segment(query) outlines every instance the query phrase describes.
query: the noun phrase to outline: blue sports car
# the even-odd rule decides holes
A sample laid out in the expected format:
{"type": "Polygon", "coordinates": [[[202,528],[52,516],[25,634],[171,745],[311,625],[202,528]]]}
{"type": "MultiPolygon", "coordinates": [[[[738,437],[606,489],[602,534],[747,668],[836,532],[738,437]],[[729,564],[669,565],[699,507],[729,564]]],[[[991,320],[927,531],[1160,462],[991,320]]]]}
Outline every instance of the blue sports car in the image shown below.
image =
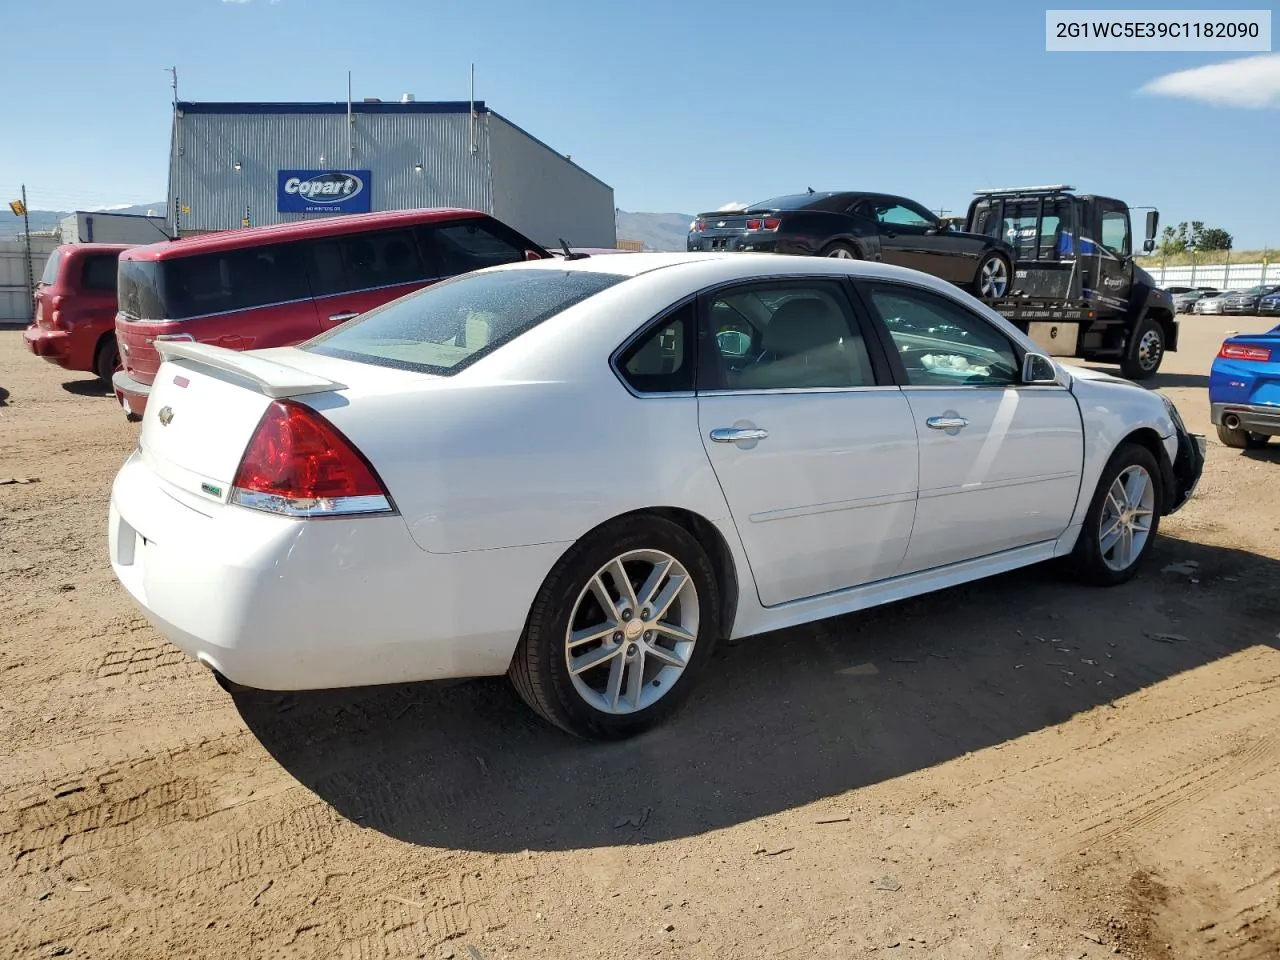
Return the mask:
{"type": "Polygon", "coordinates": [[[1264,333],[1235,335],[1224,341],[1210,371],[1209,396],[1212,421],[1222,442],[1229,447],[1254,449],[1265,446],[1271,437],[1280,434],[1280,324],[1264,333]]]}

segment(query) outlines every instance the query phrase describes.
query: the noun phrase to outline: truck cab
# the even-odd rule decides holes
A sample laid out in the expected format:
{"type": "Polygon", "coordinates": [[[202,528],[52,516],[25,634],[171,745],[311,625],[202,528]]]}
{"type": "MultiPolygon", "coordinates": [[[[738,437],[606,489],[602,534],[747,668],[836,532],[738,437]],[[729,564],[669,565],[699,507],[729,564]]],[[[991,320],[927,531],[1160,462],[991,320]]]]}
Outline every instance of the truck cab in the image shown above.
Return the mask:
{"type": "MultiPolygon", "coordinates": [[[[967,231],[1003,239],[1013,247],[1015,260],[1009,296],[992,305],[1051,354],[1120,364],[1124,376],[1138,381],[1156,374],[1165,353],[1177,349],[1178,325],[1172,296],[1157,286],[1152,276],[1134,263],[1135,233],[1130,207],[1121,200],[1105,196],[1078,194],[1068,185],[977,190],[966,217],[967,231]]],[[[1144,219],[1143,252],[1154,250],[1159,214],[1149,209],[1144,219]]]]}

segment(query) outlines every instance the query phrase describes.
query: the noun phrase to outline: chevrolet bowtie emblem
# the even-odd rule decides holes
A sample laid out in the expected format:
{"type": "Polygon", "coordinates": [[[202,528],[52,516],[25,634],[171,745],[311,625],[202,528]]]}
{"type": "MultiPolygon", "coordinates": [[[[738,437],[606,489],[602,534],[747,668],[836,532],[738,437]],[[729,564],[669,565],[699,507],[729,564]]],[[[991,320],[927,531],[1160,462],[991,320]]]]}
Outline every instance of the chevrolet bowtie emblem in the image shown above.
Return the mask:
{"type": "Polygon", "coordinates": [[[166,426],[170,424],[173,419],[174,415],[172,408],[166,405],[159,410],[158,418],[161,424],[166,426]]]}

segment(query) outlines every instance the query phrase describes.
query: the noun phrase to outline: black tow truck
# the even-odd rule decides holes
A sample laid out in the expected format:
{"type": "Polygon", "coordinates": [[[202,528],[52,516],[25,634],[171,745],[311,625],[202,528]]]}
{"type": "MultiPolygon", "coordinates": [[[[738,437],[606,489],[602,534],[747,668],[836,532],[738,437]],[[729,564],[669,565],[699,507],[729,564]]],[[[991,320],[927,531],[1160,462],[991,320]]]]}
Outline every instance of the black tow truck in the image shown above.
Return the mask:
{"type": "MultiPolygon", "coordinates": [[[[1005,239],[1016,253],[1008,296],[988,304],[1029,335],[1050,355],[1120,364],[1122,375],[1131,380],[1145,380],[1156,373],[1166,352],[1177,350],[1178,322],[1172,296],[1157,286],[1152,276],[1134,263],[1130,208],[1122,201],[1107,197],[1079,194],[1068,184],[977,190],[966,215],[966,231],[1005,239]]],[[[1155,209],[1146,211],[1143,252],[1154,250],[1159,215],[1155,209]]]]}

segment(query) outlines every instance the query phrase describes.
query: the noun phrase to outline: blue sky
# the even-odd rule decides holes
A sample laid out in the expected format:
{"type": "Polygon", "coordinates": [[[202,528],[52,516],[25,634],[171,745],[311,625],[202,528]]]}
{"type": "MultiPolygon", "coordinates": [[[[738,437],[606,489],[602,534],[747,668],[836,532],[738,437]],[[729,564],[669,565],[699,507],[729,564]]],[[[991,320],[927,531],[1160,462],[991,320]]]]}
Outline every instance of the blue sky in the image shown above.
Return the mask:
{"type": "MultiPolygon", "coordinates": [[[[902,193],[933,207],[962,211],[975,187],[1056,181],[1160,208],[1163,223],[1199,218],[1234,233],[1237,247],[1280,246],[1280,54],[1046,53],[1043,5],[1019,0],[855,0],[713,3],[649,0],[643,3],[359,0],[7,0],[5,10],[7,43],[0,115],[0,200],[26,181],[32,208],[65,208],[162,200],[165,194],[171,91],[166,66],[178,65],[180,97],[193,100],[343,100],[350,68],[356,97],[466,99],[469,63],[476,62],[478,97],[611,184],[622,209],[687,213],[803,189],[867,188],[902,193]],[[1226,62],[1226,73],[1157,78],[1226,62]],[[1138,91],[1155,80],[1165,94],[1138,91]]],[[[1200,1],[1192,8],[1251,6],[1200,1]]],[[[1170,6],[1130,1],[1125,8],[1170,6]]]]}

